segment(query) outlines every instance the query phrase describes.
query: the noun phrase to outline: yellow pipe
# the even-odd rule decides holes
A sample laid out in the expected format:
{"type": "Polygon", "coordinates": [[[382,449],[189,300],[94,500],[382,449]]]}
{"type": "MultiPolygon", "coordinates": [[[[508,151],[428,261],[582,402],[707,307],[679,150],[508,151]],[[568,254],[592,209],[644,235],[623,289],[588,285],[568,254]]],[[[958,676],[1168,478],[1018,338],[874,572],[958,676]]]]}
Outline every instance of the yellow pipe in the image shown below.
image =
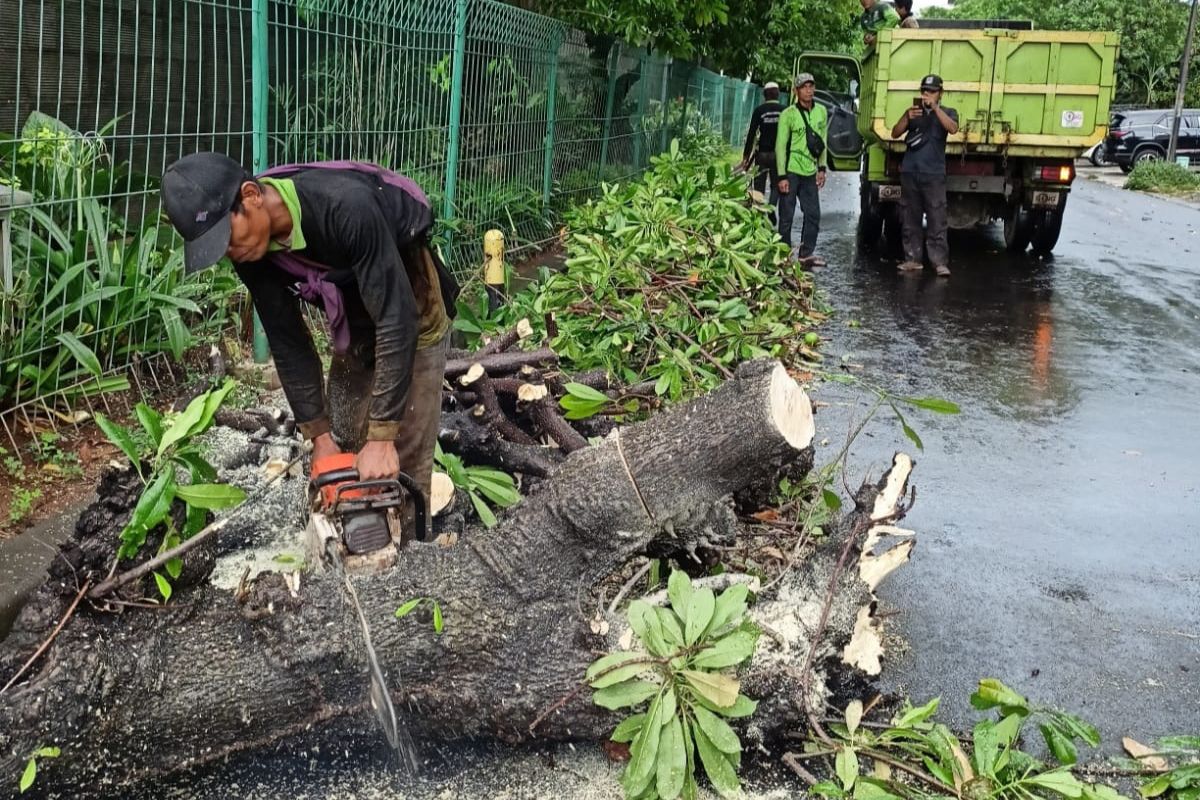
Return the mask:
{"type": "Polygon", "coordinates": [[[486,232],[483,239],[484,261],[484,281],[488,286],[501,287],[506,284],[506,266],[504,261],[505,249],[505,241],[504,234],[499,229],[491,229],[486,232]]]}

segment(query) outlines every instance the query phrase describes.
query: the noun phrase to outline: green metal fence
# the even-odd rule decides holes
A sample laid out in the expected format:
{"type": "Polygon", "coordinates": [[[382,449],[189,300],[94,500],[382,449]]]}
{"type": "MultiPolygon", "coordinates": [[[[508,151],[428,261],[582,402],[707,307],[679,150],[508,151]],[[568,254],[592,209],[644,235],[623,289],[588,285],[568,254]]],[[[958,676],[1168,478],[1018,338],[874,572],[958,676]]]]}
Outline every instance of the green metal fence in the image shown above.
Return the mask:
{"type": "Polygon", "coordinates": [[[0,423],[17,413],[106,401],[108,391],[154,383],[199,335],[215,333],[240,320],[239,286],[226,269],[186,281],[181,274],[177,239],[158,213],[157,182],[165,166],[184,154],[207,149],[223,151],[255,170],[277,163],[346,158],[374,161],[411,175],[425,188],[440,210],[439,239],[459,276],[474,274],[484,230],[504,230],[511,252],[535,248],[555,238],[561,211],[595,193],[600,185],[637,174],[675,138],[709,129],[737,144],[758,94],[753,85],[623,44],[586,35],[555,20],[487,0],[0,0],[0,243],[10,254],[0,264],[0,423]]]}

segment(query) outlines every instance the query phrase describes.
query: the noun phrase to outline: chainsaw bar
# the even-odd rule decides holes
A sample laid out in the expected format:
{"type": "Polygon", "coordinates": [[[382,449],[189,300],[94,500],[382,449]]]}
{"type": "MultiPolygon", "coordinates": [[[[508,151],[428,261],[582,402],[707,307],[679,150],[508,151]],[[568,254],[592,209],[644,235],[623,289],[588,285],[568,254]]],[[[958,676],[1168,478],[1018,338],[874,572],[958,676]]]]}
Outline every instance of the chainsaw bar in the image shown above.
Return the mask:
{"type": "Polygon", "coordinates": [[[418,768],[415,747],[407,730],[399,723],[373,643],[369,626],[350,575],[344,568],[336,539],[329,539],[326,544],[326,553],[332,566],[342,577],[347,594],[359,620],[369,667],[369,695],[372,708],[390,747],[398,754],[401,764],[410,775],[416,775],[418,768]]]}

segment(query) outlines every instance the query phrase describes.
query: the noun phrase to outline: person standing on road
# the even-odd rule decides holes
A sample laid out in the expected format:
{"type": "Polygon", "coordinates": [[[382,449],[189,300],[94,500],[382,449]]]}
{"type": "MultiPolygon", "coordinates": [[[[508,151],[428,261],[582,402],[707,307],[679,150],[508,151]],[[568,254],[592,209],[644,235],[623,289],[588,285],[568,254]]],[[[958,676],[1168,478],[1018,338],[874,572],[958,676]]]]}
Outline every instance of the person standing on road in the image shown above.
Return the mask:
{"type": "Polygon", "coordinates": [[[939,75],[929,74],[920,83],[921,101],[905,111],[892,130],[893,139],[905,136],[906,149],[901,166],[903,243],[906,259],[898,268],[900,272],[919,271],[924,268],[924,256],[928,256],[939,277],[950,276],[947,231],[946,168],[945,150],[948,136],[957,133],[959,129],[956,110],[941,106],[943,83],[939,75]]]}
{"type": "MultiPolygon", "coordinates": [[[[783,110],[779,99],[780,91],[777,82],[771,81],[763,86],[764,102],[755,108],[752,115],[744,149],[741,169],[748,170],[752,161],[757,167],[752,182],[753,190],[768,196],[767,200],[774,210],[778,205],[778,173],[775,151],[775,144],[779,118],[783,110]]],[[[772,225],[776,225],[776,215],[773,210],[771,217],[772,225]]]]}
{"type": "Polygon", "coordinates": [[[916,18],[913,13],[912,6],[913,0],[895,0],[895,8],[901,20],[899,27],[909,29],[918,29],[919,25],[916,18]]]}
{"type": "Polygon", "coordinates": [[[874,45],[880,31],[898,27],[901,23],[901,19],[894,6],[886,0],[860,0],[863,10],[860,19],[860,25],[864,32],[864,43],[869,46],[874,45]]]}
{"type": "Polygon", "coordinates": [[[825,266],[825,260],[814,254],[819,231],[821,215],[819,193],[826,181],[828,115],[825,107],[815,103],[815,79],[810,73],[801,73],[794,80],[795,103],[781,114],[776,139],[776,160],[782,174],[778,186],[780,191],[779,232],[782,240],[792,248],[791,257],[807,267],[825,266]],[[797,203],[803,215],[803,225],[800,245],[796,248],[790,240],[797,203]]]}
{"type": "Polygon", "coordinates": [[[428,199],[413,180],[370,163],[327,162],[279,167],[254,177],[226,155],[208,152],[185,156],[168,167],[161,181],[161,197],[167,215],[184,240],[185,268],[189,272],[205,269],[227,255],[250,294],[270,344],[278,374],[302,435],[313,444],[313,463],[343,452],[356,452],[355,467],[361,480],[394,478],[402,471],[411,476],[428,498],[440,414],[442,381],[457,285],[427,242],[435,219],[428,199]],[[325,311],[334,351],[326,387],[322,381],[322,365],[302,312],[301,299],[325,311]]]}

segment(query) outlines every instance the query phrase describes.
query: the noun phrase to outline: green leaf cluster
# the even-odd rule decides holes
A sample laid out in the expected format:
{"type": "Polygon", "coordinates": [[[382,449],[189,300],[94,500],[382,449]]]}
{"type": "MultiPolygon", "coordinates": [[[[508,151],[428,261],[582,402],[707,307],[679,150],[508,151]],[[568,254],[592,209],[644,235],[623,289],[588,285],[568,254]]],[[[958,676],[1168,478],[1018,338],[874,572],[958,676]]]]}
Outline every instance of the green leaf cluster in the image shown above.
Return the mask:
{"type": "Polygon", "coordinates": [[[57,758],[62,754],[59,747],[39,747],[29,758],[19,781],[19,792],[23,794],[34,785],[38,773],[38,758],[50,759],[57,758]]]}
{"type": "Polygon", "coordinates": [[[695,588],[686,574],[675,570],[668,579],[669,608],[656,608],[639,599],[629,604],[628,619],[644,651],[612,653],[591,664],[585,676],[596,704],[612,710],[647,707],[622,721],[610,736],[613,741],[630,743],[631,758],[620,780],[627,797],[650,800],[697,797],[696,769],[700,764],[712,785],[723,796],[733,796],[740,788],[737,772],[741,763],[741,741],[726,720],[750,716],[757,704],[742,693],[733,669],[752,658],[759,633],[746,619],[748,588],[735,584],[717,596],[708,588],[695,588]]]}
{"type": "MultiPolygon", "coordinates": [[[[237,486],[215,483],[216,471],[204,457],[196,438],[210,427],[221,404],[237,384],[227,378],[223,385],[197,396],[181,413],[166,418],[142,402],[135,407],[135,414],[149,447],[142,450],[132,431],[100,414],[95,415],[97,423],[108,439],[128,457],[141,478],[144,488],[129,520],[120,534],[121,542],[118,555],[123,558],[134,558],[143,546],[150,532],[162,524],[167,528],[159,548],[160,553],[170,549],[199,532],[207,524],[208,512],[235,506],[245,500],[245,492],[237,486]],[[184,524],[180,528],[171,512],[177,499],[184,504],[184,524]],[[177,481],[179,469],[189,474],[190,483],[180,485],[177,481]]],[[[178,578],[182,570],[182,561],[173,559],[165,565],[168,576],[154,572],[155,582],[164,600],[169,600],[171,593],[170,579],[178,578]]]]}
{"type": "Polygon", "coordinates": [[[860,725],[864,707],[856,700],[847,707],[844,723],[829,727],[837,741],[831,750],[823,743],[811,743],[810,752],[832,756],[838,782],[824,782],[812,788],[814,793],[841,800],[852,796],[856,800],[894,800],[956,796],[973,800],[1028,800],[1057,797],[1072,800],[1118,800],[1122,796],[1106,785],[1085,783],[1074,776],[1071,770],[1078,760],[1078,742],[1095,748],[1101,742],[1097,729],[1077,717],[1058,710],[1032,705],[1026,698],[996,679],[983,679],[970,699],[974,708],[997,712],[995,717],[983,719],[974,726],[969,742],[962,742],[947,726],[934,720],[940,701],[936,698],[917,708],[906,704],[885,729],[871,729],[860,725]],[[1025,729],[1035,723],[1050,753],[1050,760],[1039,759],[1019,748],[1025,729]],[[896,782],[887,766],[897,764],[909,773],[925,776],[921,783],[896,782]],[[875,771],[863,772],[863,761],[877,764],[875,771]]]}
{"type": "MultiPolygon", "coordinates": [[[[816,357],[802,337],[821,320],[810,276],[787,262],[788,253],[762,212],[748,204],[745,181],[709,155],[699,160],[673,141],[669,151],[653,159],[650,171],[636,182],[604,187],[602,197],[577,208],[568,217],[565,270],[543,275],[490,319],[463,313],[464,323],[498,332],[527,317],[545,335],[547,317],[554,318],[550,342],[568,370],[578,372],[602,369],[626,384],[653,381],[655,394],[673,401],[701,394],[715,387],[741,360],[774,356],[793,363],[805,356],[816,357]]],[[[604,409],[598,396],[583,396],[578,392],[569,393],[564,406],[579,417],[604,409]]],[[[461,305],[475,309],[469,298],[461,305]]]]}
{"type": "Polygon", "coordinates": [[[183,270],[183,253],[172,230],[155,219],[137,224],[121,218],[101,197],[136,189],[128,164],[111,165],[104,139],[112,132],[116,119],[96,134],[83,135],[49,116],[34,111],[17,139],[0,135],[0,192],[12,185],[32,193],[36,204],[12,214],[12,248],[16,281],[11,293],[0,294],[0,402],[16,403],[62,390],[73,396],[129,389],[127,377],[104,375],[116,364],[127,363],[132,356],[166,352],[179,359],[196,333],[218,331],[229,322],[223,301],[238,290],[234,276],[188,277],[183,270]],[[221,313],[202,314],[196,300],[202,297],[221,313]]]}
{"type": "Polygon", "coordinates": [[[433,598],[417,597],[409,600],[402,604],[394,613],[395,618],[400,619],[404,618],[423,605],[427,605],[431,608],[432,626],[435,633],[440,635],[444,629],[444,619],[442,610],[439,602],[433,598]]]}
{"type": "Polygon", "coordinates": [[[512,476],[500,470],[489,467],[467,465],[456,455],[444,452],[439,444],[435,444],[435,461],[451,479],[457,489],[468,496],[476,512],[486,527],[494,527],[498,520],[488,503],[504,510],[520,502],[520,495],[512,476]]]}
{"type": "MultiPolygon", "coordinates": [[[[1142,798],[1170,798],[1174,800],[1200,800],[1200,736],[1169,736],[1157,740],[1154,754],[1164,760],[1169,767],[1166,771],[1143,780],[1138,790],[1142,798]]],[[[1135,770],[1143,770],[1146,765],[1140,762],[1133,762],[1128,765],[1135,770]]]]}

